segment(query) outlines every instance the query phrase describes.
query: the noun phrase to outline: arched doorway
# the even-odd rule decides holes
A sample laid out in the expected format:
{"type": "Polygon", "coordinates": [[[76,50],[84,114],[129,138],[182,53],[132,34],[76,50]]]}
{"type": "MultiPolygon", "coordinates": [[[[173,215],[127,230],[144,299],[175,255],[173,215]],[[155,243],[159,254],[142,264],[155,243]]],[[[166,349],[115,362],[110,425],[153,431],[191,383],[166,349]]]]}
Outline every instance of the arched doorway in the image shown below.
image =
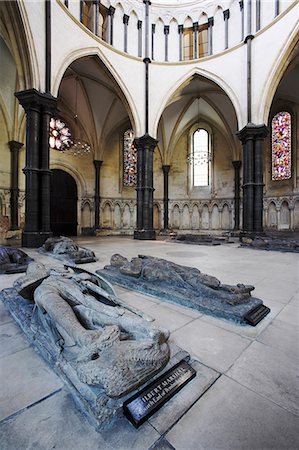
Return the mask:
{"type": "Polygon", "coordinates": [[[53,169],[51,179],[51,197],[50,206],[51,230],[54,235],[77,236],[77,186],[73,177],[65,171],[58,169],[53,169]]]}

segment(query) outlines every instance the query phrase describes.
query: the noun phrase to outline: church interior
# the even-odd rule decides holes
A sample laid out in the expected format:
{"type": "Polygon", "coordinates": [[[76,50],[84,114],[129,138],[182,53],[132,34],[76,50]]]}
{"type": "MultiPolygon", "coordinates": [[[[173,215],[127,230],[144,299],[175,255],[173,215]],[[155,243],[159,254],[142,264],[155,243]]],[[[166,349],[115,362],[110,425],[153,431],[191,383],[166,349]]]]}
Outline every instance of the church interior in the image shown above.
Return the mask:
{"type": "MultiPolygon", "coordinates": [[[[119,298],[153,317],[158,325],[170,331],[169,342],[189,352],[206,370],[176,395],[137,430],[124,418],[104,431],[95,430],[77,407],[64,383],[33,348],[0,300],[0,404],[0,448],[11,450],[23,448],[177,450],[182,449],[231,450],[298,449],[299,403],[298,374],[299,350],[298,257],[299,219],[299,0],[155,0],[14,0],[0,2],[0,245],[23,249],[32,259],[51,267],[63,268],[63,263],[42,254],[37,250],[52,236],[69,236],[77,244],[93,251],[98,260],[83,267],[92,272],[109,264],[111,256],[119,253],[130,259],[142,254],[166,259],[216,277],[223,283],[254,285],[254,293],[271,311],[254,327],[245,326],[123,287],[115,286],[119,298]],[[271,242],[268,250],[256,248],[261,240],[271,242]],[[274,241],[286,246],[278,251],[271,246],[274,241]],[[183,236],[188,245],[177,239],[183,236]]],[[[0,274],[0,289],[10,288],[20,274],[0,274]]]]}

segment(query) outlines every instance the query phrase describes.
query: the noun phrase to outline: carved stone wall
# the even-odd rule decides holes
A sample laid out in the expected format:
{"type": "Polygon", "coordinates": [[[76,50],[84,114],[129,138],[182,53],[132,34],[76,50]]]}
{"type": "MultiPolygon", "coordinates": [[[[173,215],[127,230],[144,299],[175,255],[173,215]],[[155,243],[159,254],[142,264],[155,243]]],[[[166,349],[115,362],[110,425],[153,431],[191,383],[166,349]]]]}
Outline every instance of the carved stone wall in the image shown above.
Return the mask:
{"type": "Polygon", "coordinates": [[[292,230],[299,229],[299,195],[293,195],[277,197],[264,197],[264,228],[271,230],[292,230]]]}
{"type": "MultiPolygon", "coordinates": [[[[174,200],[169,200],[169,227],[174,230],[195,231],[201,230],[206,231],[226,231],[233,230],[234,226],[234,201],[231,199],[213,199],[211,200],[202,200],[198,201],[182,200],[178,201],[174,200]]],[[[265,230],[290,230],[299,229],[299,195],[291,195],[293,196],[273,197],[268,197],[264,198],[264,226],[265,230]]],[[[109,231],[115,234],[132,234],[135,227],[136,217],[136,201],[129,199],[107,199],[101,200],[101,215],[100,220],[102,231],[109,231]]],[[[163,219],[164,209],[162,200],[155,200],[154,205],[154,227],[157,231],[163,228],[163,219]]]]}
{"type": "MultiPolygon", "coordinates": [[[[182,200],[178,201],[172,200],[169,203],[169,227],[178,230],[199,230],[203,229],[210,230],[229,230],[233,229],[233,201],[229,199],[198,201],[182,200]]],[[[102,199],[101,204],[101,215],[100,220],[102,229],[120,233],[133,233],[136,221],[136,202],[130,199],[102,199]]],[[[164,209],[162,200],[155,200],[154,205],[154,228],[158,230],[163,228],[163,219],[164,209]]]]}

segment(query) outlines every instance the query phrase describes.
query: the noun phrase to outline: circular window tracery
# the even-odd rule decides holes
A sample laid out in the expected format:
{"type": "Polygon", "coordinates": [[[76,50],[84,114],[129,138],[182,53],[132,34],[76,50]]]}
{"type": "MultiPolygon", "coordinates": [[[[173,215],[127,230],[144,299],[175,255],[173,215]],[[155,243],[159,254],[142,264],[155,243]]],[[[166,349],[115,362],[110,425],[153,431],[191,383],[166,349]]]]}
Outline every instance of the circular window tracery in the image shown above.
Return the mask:
{"type": "Polygon", "coordinates": [[[59,119],[51,118],[50,123],[50,129],[49,144],[50,148],[55,149],[53,150],[63,151],[71,147],[72,143],[71,137],[71,133],[69,129],[63,121],[59,119]]]}

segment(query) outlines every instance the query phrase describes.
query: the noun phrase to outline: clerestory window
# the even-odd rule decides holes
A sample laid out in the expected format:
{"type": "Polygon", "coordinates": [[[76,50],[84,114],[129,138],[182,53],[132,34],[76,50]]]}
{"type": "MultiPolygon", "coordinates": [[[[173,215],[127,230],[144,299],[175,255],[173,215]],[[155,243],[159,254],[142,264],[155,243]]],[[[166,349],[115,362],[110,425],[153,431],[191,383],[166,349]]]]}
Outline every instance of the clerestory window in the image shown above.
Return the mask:
{"type": "MultiPolygon", "coordinates": [[[[184,28],[183,33],[183,60],[189,60],[194,58],[194,34],[193,27],[188,28],[184,28]]],[[[197,52],[198,58],[204,57],[204,56],[208,55],[208,24],[204,24],[199,26],[197,43],[197,52]]]]}

